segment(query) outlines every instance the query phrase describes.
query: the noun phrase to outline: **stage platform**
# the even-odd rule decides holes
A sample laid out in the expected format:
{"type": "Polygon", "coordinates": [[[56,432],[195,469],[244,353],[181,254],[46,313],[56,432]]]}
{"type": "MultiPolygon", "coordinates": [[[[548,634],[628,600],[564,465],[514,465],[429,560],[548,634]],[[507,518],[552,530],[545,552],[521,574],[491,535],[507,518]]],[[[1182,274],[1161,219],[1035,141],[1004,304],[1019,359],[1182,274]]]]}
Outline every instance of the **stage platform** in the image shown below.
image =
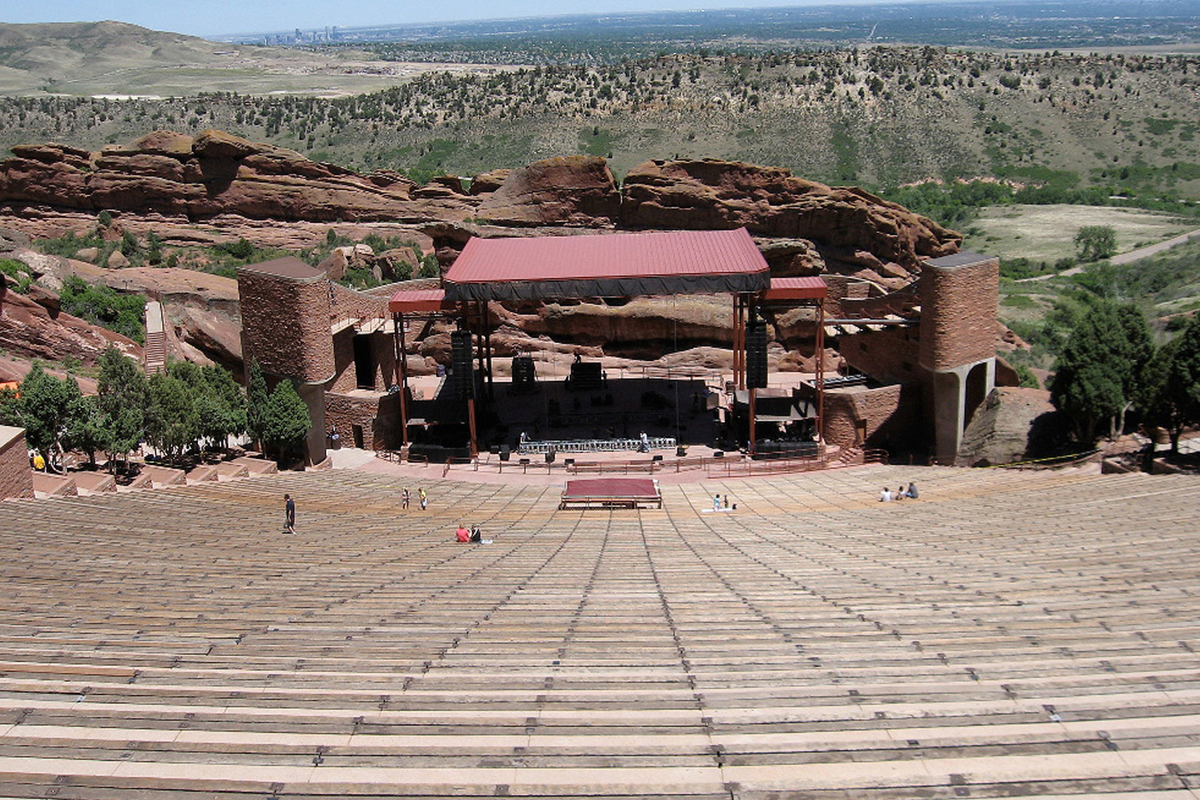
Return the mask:
{"type": "Polygon", "coordinates": [[[662,508],[662,498],[658,481],[653,479],[631,478],[602,478],[574,480],[567,481],[560,500],[559,509],[578,508],[628,508],[635,509],[644,506],[662,508]]]}

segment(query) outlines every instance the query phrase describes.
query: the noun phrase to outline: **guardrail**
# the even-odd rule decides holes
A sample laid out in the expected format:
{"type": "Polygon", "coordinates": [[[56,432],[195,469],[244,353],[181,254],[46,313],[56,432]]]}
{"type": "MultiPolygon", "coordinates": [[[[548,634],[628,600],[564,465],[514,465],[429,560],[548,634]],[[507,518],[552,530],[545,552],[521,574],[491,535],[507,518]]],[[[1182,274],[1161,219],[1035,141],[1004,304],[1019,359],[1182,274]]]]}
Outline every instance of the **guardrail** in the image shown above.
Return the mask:
{"type": "MultiPolygon", "coordinates": [[[[613,461],[579,461],[568,458],[558,462],[519,456],[512,460],[494,459],[489,456],[469,458],[461,457],[448,459],[442,466],[442,477],[446,477],[455,468],[470,467],[472,471],[495,469],[499,474],[518,470],[523,474],[544,470],[547,475],[559,471],[568,475],[595,474],[647,474],[696,471],[705,471],[708,475],[728,477],[779,474],[809,471],[828,468],[831,461],[824,445],[813,450],[780,452],[754,458],[737,453],[728,456],[682,457],[667,461],[660,458],[613,461]]],[[[852,461],[841,460],[841,464],[888,463],[888,453],[880,448],[857,451],[852,461]]],[[[426,456],[409,454],[404,460],[426,466],[430,463],[426,456]]],[[[377,456],[393,461],[401,461],[396,451],[377,451],[377,456]]]]}

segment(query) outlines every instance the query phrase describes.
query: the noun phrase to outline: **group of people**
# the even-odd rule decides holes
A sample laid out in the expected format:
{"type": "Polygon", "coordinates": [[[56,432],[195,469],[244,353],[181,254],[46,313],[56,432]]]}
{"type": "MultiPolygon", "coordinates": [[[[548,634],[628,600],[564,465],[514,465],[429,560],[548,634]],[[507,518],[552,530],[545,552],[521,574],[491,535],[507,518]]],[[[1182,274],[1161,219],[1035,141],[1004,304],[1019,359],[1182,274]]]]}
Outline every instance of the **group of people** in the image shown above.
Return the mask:
{"type": "MultiPolygon", "coordinates": [[[[285,504],[285,534],[295,535],[296,506],[295,501],[289,494],[284,494],[285,504]]],[[[428,496],[425,488],[419,488],[418,493],[418,500],[421,510],[426,510],[428,506],[428,496]]],[[[410,504],[411,497],[409,489],[405,487],[402,491],[401,498],[402,509],[407,510],[410,504]]],[[[478,534],[478,527],[474,530],[478,534]]],[[[461,537],[458,541],[464,541],[461,537]]],[[[479,541],[477,538],[471,541],[479,541]]]]}
{"type": "MultiPolygon", "coordinates": [[[[428,496],[425,488],[418,488],[418,499],[420,510],[426,510],[428,505],[428,496]]],[[[401,505],[403,510],[407,510],[410,505],[411,497],[409,489],[406,487],[402,490],[401,497],[401,505]]]]}
{"type": "Polygon", "coordinates": [[[887,485],[882,489],[879,500],[882,502],[890,502],[894,500],[902,500],[906,498],[916,499],[919,497],[918,490],[914,482],[909,482],[907,489],[902,485],[893,493],[887,485]]]}
{"type": "Polygon", "coordinates": [[[461,543],[472,543],[491,544],[492,540],[483,538],[481,530],[477,525],[468,530],[461,522],[456,531],[456,542],[461,543]]]}

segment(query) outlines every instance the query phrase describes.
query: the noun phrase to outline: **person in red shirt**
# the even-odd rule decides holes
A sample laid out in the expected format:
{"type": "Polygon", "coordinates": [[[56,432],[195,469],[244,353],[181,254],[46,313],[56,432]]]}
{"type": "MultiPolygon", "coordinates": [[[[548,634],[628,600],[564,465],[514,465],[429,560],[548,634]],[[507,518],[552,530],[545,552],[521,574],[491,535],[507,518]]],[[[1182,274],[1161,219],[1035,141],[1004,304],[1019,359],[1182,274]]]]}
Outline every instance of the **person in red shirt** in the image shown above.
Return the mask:
{"type": "Polygon", "coordinates": [[[469,530],[465,526],[460,523],[460,524],[456,532],[456,541],[460,543],[466,543],[470,542],[471,535],[469,530]]]}

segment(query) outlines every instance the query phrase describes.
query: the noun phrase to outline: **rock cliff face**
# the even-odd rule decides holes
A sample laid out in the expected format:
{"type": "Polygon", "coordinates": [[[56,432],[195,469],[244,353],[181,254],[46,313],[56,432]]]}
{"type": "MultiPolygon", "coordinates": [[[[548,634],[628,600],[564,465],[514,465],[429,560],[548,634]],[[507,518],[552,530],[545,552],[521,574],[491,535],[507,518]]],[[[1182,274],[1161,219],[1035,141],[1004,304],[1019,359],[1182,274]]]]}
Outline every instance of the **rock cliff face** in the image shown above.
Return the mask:
{"type": "MultiPolygon", "coordinates": [[[[630,228],[726,229],[744,227],[757,236],[812,242],[827,260],[835,260],[883,271],[888,261],[910,270],[918,267],[920,259],[956,253],[962,238],[938,224],[857,188],[834,188],[793,176],[788,170],[712,160],[650,161],[632,170],[625,179],[621,221],[630,228]]],[[[809,255],[808,248],[799,247],[800,254],[809,255]]],[[[807,261],[817,268],[815,258],[807,261]]]]}
{"type": "Polygon", "coordinates": [[[614,177],[603,158],[591,156],[573,156],[545,160],[511,172],[495,190],[484,198],[478,209],[478,215],[497,225],[514,226],[575,225],[591,227],[611,227],[621,216],[621,200],[614,177]]]}
{"type": "MultiPolygon", "coordinates": [[[[359,239],[370,232],[409,238],[448,267],[471,236],[536,236],[593,231],[748,228],[775,274],[844,276],[871,281],[880,292],[908,284],[924,258],[956,253],[962,238],[923,217],[855,188],[833,188],[794,176],[785,169],[709,160],[652,161],[633,169],[620,189],[604,158],[578,156],[548,159],[517,169],[492,171],[473,178],[467,189],[458,178],[448,175],[422,187],[391,171],[363,174],[310,160],[292,151],[210,130],[194,136],[159,130],[128,144],[92,153],[60,144],[20,145],[0,167],[0,223],[39,237],[92,229],[98,211],[107,210],[118,220],[110,231],[155,232],[173,247],[245,239],[264,246],[300,249],[316,244],[330,228],[359,239]]],[[[596,304],[505,312],[504,326],[519,338],[552,339],[573,347],[605,345],[625,355],[650,357],[680,347],[728,347],[731,316],[724,300],[694,299],[680,307],[639,300],[620,308],[596,304]]],[[[162,297],[180,356],[196,358],[198,353],[235,367],[240,358],[234,285],[196,287],[162,270],[96,270],[85,279],[104,282],[121,291],[144,291],[162,297]]],[[[381,276],[395,272],[395,264],[371,254],[381,276]]],[[[80,347],[63,342],[63,355],[77,355],[80,347]]],[[[359,256],[341,253],[342,267],[359,256]]],[[[23,260],[39,258],[27,249],[23,260]]],[[[325,267],[336,273],[336,258],[325,267]]]]}
{"type": "Polygon", "coordinates": [[[0,350],[25,358],[59,361],[71,358],[92,366],[110,344],[141,360],[141,347],[134,342],[120,335],[92,325],[81,319],[57,310],[57,297],[46,292],[47,305],[40,304],[34,297],[19,294],[5,286],[0,275],[0,350]]]}
{"type": "Polygon", "coordinates": [[[423,187],[389,170],[362,175],[334,165],[315,162],[284,148],[254,142],[212,129],[195,136],[157,130],[132,143],[92,153],[56,143],[13,147],[13,157],[0,163],[0,206],[20,216],[73,211],[94,214],[100,211],[236,225],[247,220],[289,224],[374,222],[427,227],[458,226],[474,216],[491,224],[487,235],[538,235],[542,228],[564,226],[609,229],[727,229],[745,226],[757,237],[770,264],[781,274],[867,271],[885,280],[902,278],[923,259],[955,253],[962,238],[927,219],[858,189],[830,187],[796,177],[785,169],[711,160],[651,161],[632,170],[620,191],[604,158],[581,156],[552,158],[513,170],[497,170],[475,177],[468,192],[454,176],[440,178],[423,187]]]}
{"type": "Polygon", "coordinates": [[[469,215],[470,199],[451,190],[414,197],[419,187],[399,174],[384,171],[363,175],[332,165],[314,162],[290,150],[252,142],[212,129],[193,137],[168,131],[156,131],[127,146],[111,146],[95,154],[56,144],[13,147],[14,157],[0,164],[0,203],[44,205],[54,208],[97,212],[101,210],[180,215],[199,221],[224,214],[282,221],[423,221],[433,218],[460,219],[469,215]]]}

